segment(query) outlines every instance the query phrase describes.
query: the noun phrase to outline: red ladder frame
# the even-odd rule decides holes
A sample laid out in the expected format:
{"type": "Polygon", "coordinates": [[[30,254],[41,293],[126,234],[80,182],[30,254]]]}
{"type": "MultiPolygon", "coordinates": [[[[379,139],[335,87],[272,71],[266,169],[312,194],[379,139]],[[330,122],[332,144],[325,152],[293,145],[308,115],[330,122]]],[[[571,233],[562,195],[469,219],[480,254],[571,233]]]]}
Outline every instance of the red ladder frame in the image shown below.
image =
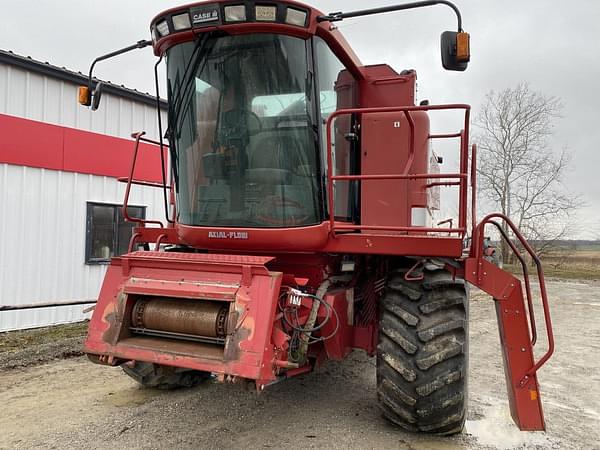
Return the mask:
{"type": "Polygon", "coordinates": [[[495,213],[485,217],[474,229],[470,254],[465,263],[465,279],[494,297],[503,354],[503,359],[511,416],[520,429],[526,431],[538,431],[545,430],[545,425],[537,377],[537,372],[550,357],[554,351],[554,339],[542,265],[537,255],[511,220],[503,214],[495,213]],[[506,223],[527,253],[529,253],[536,265],[548,342],[548,351],[535,363],[533,349],[537,339],[536,326],[528,271],[525,261],[514,244],[495,218],[501,219],[506,223]],[[523,294],[522,283],[518,278],[484,259],[483,250],[484,227],[488,224],[494,225],[520,261],[523,271],[527,303],[523,294]]]}

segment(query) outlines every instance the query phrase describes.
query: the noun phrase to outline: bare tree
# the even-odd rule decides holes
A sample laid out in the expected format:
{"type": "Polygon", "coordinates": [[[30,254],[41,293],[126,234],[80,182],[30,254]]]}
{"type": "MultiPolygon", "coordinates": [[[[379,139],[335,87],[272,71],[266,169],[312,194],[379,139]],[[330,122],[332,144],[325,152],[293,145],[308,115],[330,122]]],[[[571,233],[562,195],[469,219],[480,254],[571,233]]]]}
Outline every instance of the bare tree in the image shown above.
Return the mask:
{"type": "MultiPolygon", "coordinates": [[[[553,131],[554,121],[558,117],[562,106],[559,99],[534,91],[524,82],[515,87],[488,93],[475,122],[477,128],[476,139],[479,151],[478,170],[480,194],[514,222],[541,253],[550,250],[553,242],[566,237],[572,233],[575,222],[571,216],[581,204],[580,198],[570,193],[562,183],[570,161],[568,153],[564,149],[556,153],[547,142],[553,131]]],[[[508,248],[504,245],[501,251],[506,262],[508,248]]]]}

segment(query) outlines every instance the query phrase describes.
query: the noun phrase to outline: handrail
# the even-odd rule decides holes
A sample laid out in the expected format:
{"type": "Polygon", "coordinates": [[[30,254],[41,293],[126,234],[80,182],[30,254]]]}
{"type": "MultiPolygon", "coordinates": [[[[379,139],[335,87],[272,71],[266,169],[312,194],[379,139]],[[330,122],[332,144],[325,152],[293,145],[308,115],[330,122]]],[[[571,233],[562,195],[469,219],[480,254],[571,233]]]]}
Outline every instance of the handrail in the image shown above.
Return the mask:
{"type": "Polygon", "coordinates": [[[433,232],[456,233],[464,233],[466,230],[460,227],[454,228],[426,227],[416,226],[404,226],[370,225],[364,225],[348,223],[336,223],[336,229],[343,230],[368,230],[391,231],[412,232],[410,231],[419,232],[433,232]]]}
{"type": "Polygon", "coordinates": [[[434,134],[429,134],[428,138],[432,139],[451,138],[463,137],[461,132],[456,132],[458,133],[454,133],[434,134]]]}
{"type": "Polygon", "coordinates": [[[439,174],[431,173],[427,173],[425,174],[414,174],[398,175],[394,174],[372,175],[332,175],[332,180],[378,180],[401,179],[427,179],[434,178],[432,179],[453,178],[460,178],[467,179],[467,174],[453,173],[446,174],[438,173],[439,174]]]}
{"type": "Polygon", "coordinates": [[[160,250],[160,246],[163,241],[168,238],[168,235],[164,233],[158,236],[155,243],[155,251],[159,251],[160,250]]]}
{"type": "Polygon", "coordinates": [[[134,233],[133,233],[131,238],[130,239],[127,253],[131,253],[133,250],[134,246],[137,241],[142,235],[140,232],[136,232],[134,233]]]}
{"type": "MultiPolygon", "coordinates": [[[[528,370],[520,381],[521,386],[525,385],[529,378],[535,374],[539,369],[550,357],[554,351],[554,338],[545,284],[545,280],[540,259],[514,224],[506,215],[499,213],[493,213],[488,215],[476,226],[473,238],[473,245],[471,249],[471,255],[475,257],[477,261],[482,257],[483,246],[484,228],[487,223],[493,224],[501,230],[501,234],[509,243],[512,249],[516,250],[516,248],[502,229],[497,222],[491,219],[498,218],[504,221],[524,248],[530,255],[536,265],[540,289],[541,298],[548,341],[548,351],[528,370]]],[[[529,280],[527,275],[526,282],[526,290],[528,290],[529,280]]],[[[533,312],[532,305],[527,305],[533,312]]]]}
{"type": "MultiPolygon", "coordinates": [[[[144,186],[160,188],[169,187],[162,184],[162,183],[139,180],[136,179],[131,181],[131,184],[144,186]]],[[[130,181],[130,177],[118,177],[117,180],[118,182],[127,183],[130,181]]]]}
{"type": "MultiPolygon", "coordinates": [[[[437,223],[438,226],[445,225],[447,222],[449,225],[449,230],[451,229],[453,228],[453,218],[448,218],[437,223]]],[[[448,234],[449,235],[452,233],[449,231],[448,234]]]]}
{"type": "Polygon", "coordinates": [[[143,227],[147,224],[158,224],[162,228],[164,228],[163,223],[157,220],[148,220],[130,217],[128,213],[128,204],[131,186],[134,180],[134,173],[140,141],[152,142],[151,140],[143,137],[145,133],[144,131],[135,133],[131,136],[135,137],[135,146],[130,169],[130,173],[126,188],[122,209],[122,214],[126,221],[131,222],[140,223],[143,227]]]}
{"type": "MultiPolygon", "coordinates": [[[[462,132],[463,136],[461,138],[461,159],[460,172],[466,174],[468,173],[469,161],[469,145],[468,141],[469,131],[469,111],[465,111],[465,126],[462,132]]],[[[467,207],[468,191],[467,178],[460,180],[462,184],[459,189],[460,198],[459,203],[463,208],[462,214],[459,214],[459,227],[467,227],[467,207]]],[[[475,191],[471,194],[475,197],[475,191]]]]}
{"type": "Polygon", "coordinates": [[[525,285],[527,302],[530,322],[530,327],[532,332],[531,346],[535,345],[537,338],[537,329],[535,321],[529,276],[526,262],[514,244],[510,239],[505,230],[501,227],[499,223],[491,219],[488,223],[489,223],[495,226],[501,234],[503,238],[508,244],[515,255],[521,264],[525,285]]]}
{"type": "Polygon", "coordinates": [[[330,233],[335,237],[336,229],[350,230],[373,229],[392,231],[419,231],[453,233],[466,234],[467,197],[468,163],[469,159],[467,138],[468,140],[470,106],[466,104],[446,104],[444,105],[433,105],[386,107],[353,108],[341,109],[335,111],[328,116],[326,124],[327,158],[327,205],[329,212],[329,225],[330,233]],[[404,180],[413,179],[434,179],[443,180],[454,179],[458,181],[440,181],[426,184],[425,188],[441,185],[446,186],[459,186],[459,226],[453,229],[432,227],[428,228],[420,227],[367,226],[358,224],[341,224],[335,221],[335,210],[334,181],[354,181],[387,180],[393,179],[404,180]],[[402,112],[408,121],[410,129],[410,142],[408,159],[401,174],[361,175],[333,175],[333,160],[332,127],[334,119],[341,115],[379,113],[402,112]],[[447,138],[460,138],[460,172],[447,174],[438,173],[414,174],[409,174],[415,155],[415,142],[414,121],[411,112],[422,111],[453,110],[462,109],[465,113],[463,130],[457,133],[437,134],[429,134],[428,139],[447,138]]]}
{"type": "Polygon", "coordinates": [[[471,216],[471,236],[473,236],[475,231],[476,223],[476,204],[477,182],[477,148],[476,144],[472,144],[471,157],[471,216]]]}
{"type": "MultiPolygon", "coordinates": [[[[143,136],[145,133],[146,132],[142,132],[142,136],[140,136],[140,141],[149,143],[153,144],[157,146],[160,146],[161,144],[159,141],[153,140],[152,139],[143,137],[143,136]]],[[[139,133],[133,133],[132,136],[133,137],[135,138],[139,133]]],[[[169,146],[168,144],[164,144],[163,142],[162,146],[168,148],[169,146]]]]}

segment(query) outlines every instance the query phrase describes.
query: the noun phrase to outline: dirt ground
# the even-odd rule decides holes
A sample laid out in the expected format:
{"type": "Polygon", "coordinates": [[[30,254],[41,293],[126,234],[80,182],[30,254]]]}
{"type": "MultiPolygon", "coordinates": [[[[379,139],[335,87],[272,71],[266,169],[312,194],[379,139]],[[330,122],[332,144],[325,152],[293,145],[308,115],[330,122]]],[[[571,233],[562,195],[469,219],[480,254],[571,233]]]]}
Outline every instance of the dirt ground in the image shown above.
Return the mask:
{"type": "Polygon", "coordinates": [[[535,449],[600,449],[600,282],[549,282],[556,339],[556,354],[539,374],[548,433],[521,433],[512,423],[508,412],[493,301],[481,293],[472,294],[470,332],[471,337],[468,423],[464,434],[448,438],[430,437],[405,433],[388,424],[379,414],[376,401],[374,360],[358,352],[342,363],[329,363],[316,372],[272,386],[260,395],[236,385],[221,385],[211,381],[194,389],[166,392],[140,388],[117,368],[108,368],[92,364],[68,348],[55,354],[70,357],[27,367],[27,357],[18,352],[4,353],[4,365],[0,365],[0,449],[24,448],[173,448],[280,448],[284,446],[311,448],[477,449],[481,448],[504,449],[520,448],[535,449]]]}

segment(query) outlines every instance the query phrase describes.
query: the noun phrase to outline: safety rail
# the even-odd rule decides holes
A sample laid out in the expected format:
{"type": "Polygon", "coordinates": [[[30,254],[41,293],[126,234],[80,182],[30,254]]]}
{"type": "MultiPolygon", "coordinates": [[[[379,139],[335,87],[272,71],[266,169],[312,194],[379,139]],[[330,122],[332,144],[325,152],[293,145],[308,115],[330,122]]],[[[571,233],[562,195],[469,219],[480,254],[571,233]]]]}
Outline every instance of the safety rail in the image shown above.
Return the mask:
{"type": "MultiPolygon", "coordinates": [[[[130,168],[130,173],[128,177],[119,177],[118,181],[127,183],[122,209],[122,213],[125,220],[129,222],[139,223],[142,227],[148,224],[156,224],[163,228],[164,228],[163,222],[158,220],[148,220],[129,216],[128,211],[128,203],[132,184],[153,187],[158,187],[164,189],[170,188],[164,183],[149,182],[147,181],[134,179],[134,174],[140,142],[144,142],[160,146],[167,146],[151,139],[142,137],[146,134],[143,130],[142,132],[133,133],[131,136],[135,139],[135,144],[134,151],[130,168]]],[[[133,236],[129,246],[131,247],[133,243],[133,236]]],[[[164,168],[161,167],[163,174],[164,176],[164,168]]]]}
{"type": "MultiPolygon", "coordinates": [[[[492,219],[498,218],[505,222],[511,230],[513,234],[528,254],[529,254],[536,265],[548,342],[548,351],[528,370],[520,381],[520,385],[523,386],[531,376],[535,374],[539,369],[550,357],[554,351],[554,338],[545,284],[545,280],[542,265],[538,256],[518,229],[508,217],[500,213],[492,213],[483,218],[475,228],[472,239],[471,251],[471,255],[478,262],[483,256],[483,248],[484,230],[486,225],[490,224],[496,227],[519,261],[522,268],[526,294],[529,319],[529,323],[531,330],[531,345],[534,346],[537,340],[537,329],[535,320],[529,275],[526,262],[514,243],[510,238],[503,227],[498,222],[492,219]]],[[[480,283],[484,274],[478,268],[477,278],[480,283]]]]}
{"type": "Polygon", "coordinates": [[[472,186],[472,220],[474,225],[475,198],[474,175],[474,153],[472,157],[471,173],[469,175],[469,156],[468,145],[470,106],[465,104],[447,104],[445,105],[434,105],[391,107],[354,108],[340,109],[329,115],[326,124],[327,146],[327,204],[329,212],[330,231],[334,237],[337,230],[367,230],[395,232],[428,232],[455,233],[462,237],[467,233],[467,209],[468,189],[467,182],[470,178],[472,186]],[[335,181],[367,181],[392,180],[414,180],[418,179],[435,180],[442,180],[429,182],[425,185],[426,189],[436,186],[459,186],[459,208],[458,227],[453,228],[410,226],[385,226],[357,224],[336,221],[334,212],[335,204],[334,185],[335,181]],[[386,112],[402,112],[406,118],[410,129],[409,152],[405,167],[400,174],[334,175],[333,159],[332,126],[334,120],[341,115],[380,113],[386,112]],[[415,156],[415,127],[411,112],[420,111],[434,111],[437,110],[464,110],[464,127],[459,133],[429,134],[428,139],[460,138],[459,173],[410,173],[415,156]]]}

